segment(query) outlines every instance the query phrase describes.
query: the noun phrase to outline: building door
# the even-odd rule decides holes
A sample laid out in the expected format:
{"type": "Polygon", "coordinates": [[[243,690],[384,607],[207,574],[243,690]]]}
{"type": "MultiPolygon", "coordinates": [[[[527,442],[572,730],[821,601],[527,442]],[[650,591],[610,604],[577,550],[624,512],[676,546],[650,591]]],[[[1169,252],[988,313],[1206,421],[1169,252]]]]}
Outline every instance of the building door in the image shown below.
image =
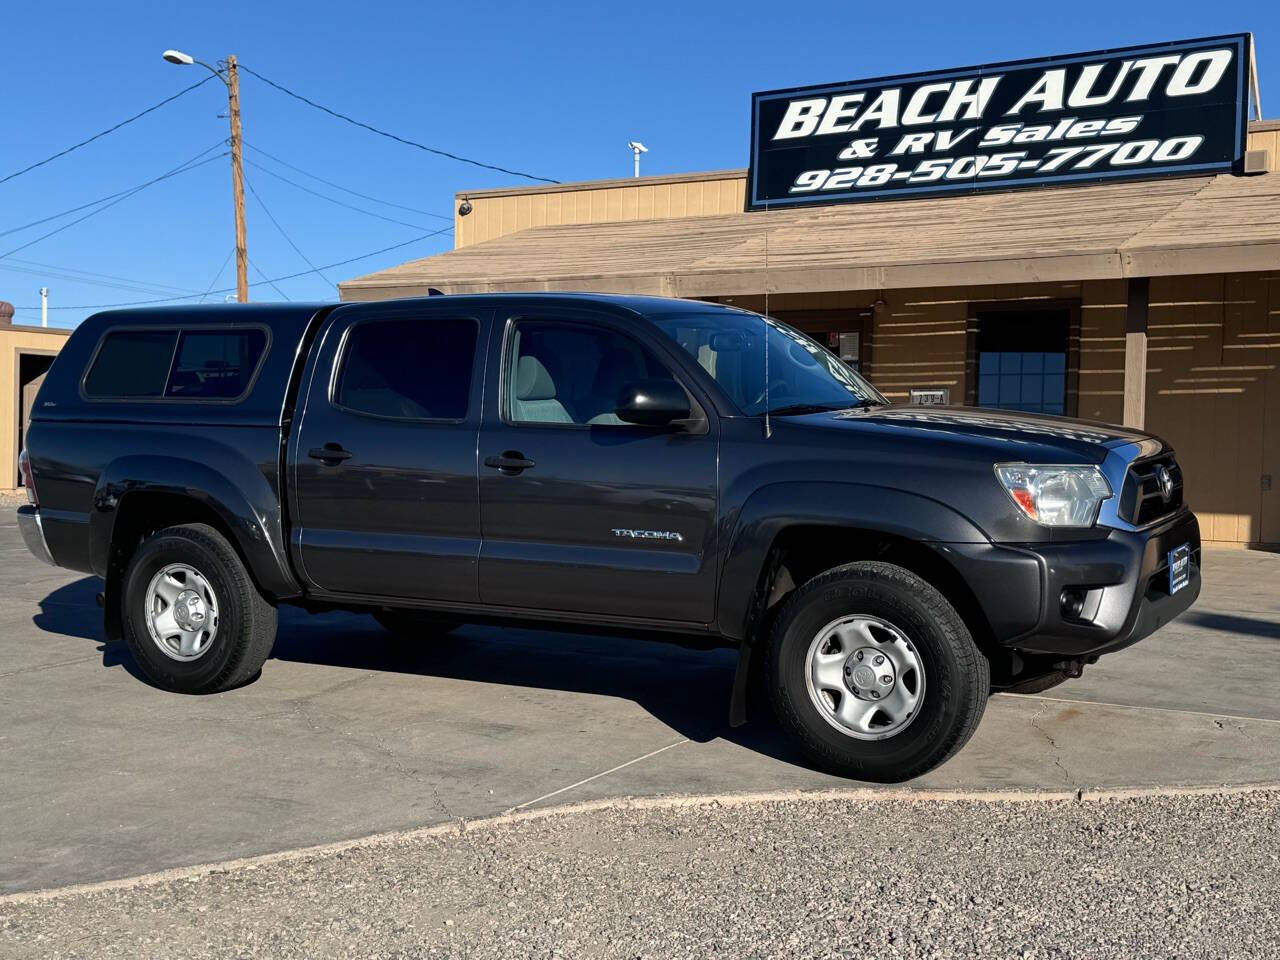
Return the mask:
{"type": "Polygon", "coordinates": [[[442,304],[363,306],[335,310],[322,331],[304,382],[304,404],[288,450],[293,469],[293,545],[309,581],[332,594],[474,603],[480,532],[476,471],[476,449],[488,313],[442,304]]]}
{"type": "MultiPolygon", "coordinates": [[[[35,353],[20,351],[18,355],[18,371],[16,406],[18,417],[17,441],[18,453],[26,447],[26,435],[30,420],[30,415],[35,403],[36,396],[53,361],[55,354],[35,353]]],[[[15,469],[15,486],[20,486],[23,478],[15,469]]]]}
{"type": "Polygon", "coordinates": [[[1072,374],[1076,368],[1072,355],[1072,310],[1063,308],[1046,310],[1004,309],[981,310],[977,312],[976,336],[973,348],[976,389],[969,399],[978,406],[1025,412],[1072,416],[1076,411],[1076,398],[1072,374]]]}
{"type": "MultiPolygon", "coordinates": [[[[640,340],[633,329],[590,311],[541,308],[524,311],[509,320],[501,343],[495,329],[489,367],[501,372],[490,379],[480,443],[480,492],[483,538],[479,579],[480,599],[486,604],[705,624],[713,619],[716,570],[712,552],[717,506],[717,425],[712,414],[697,428],[652,427],[620,422],[614,413],[618,392],[628,381],[678,378],[657,345],[640,340]]],[[[682,383],[695,410],[698,404],[687,384],[682,383]]]]}

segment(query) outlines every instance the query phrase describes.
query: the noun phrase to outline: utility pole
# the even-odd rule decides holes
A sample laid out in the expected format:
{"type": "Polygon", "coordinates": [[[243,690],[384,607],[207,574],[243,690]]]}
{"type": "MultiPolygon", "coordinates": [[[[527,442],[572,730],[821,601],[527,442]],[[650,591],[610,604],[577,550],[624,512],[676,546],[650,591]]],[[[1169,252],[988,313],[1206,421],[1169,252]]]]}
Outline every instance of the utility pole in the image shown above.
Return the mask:
{"type": "Polygon", "coordinates": [[[226,57],[226,82],[229,98],[230,143],[233,183],[233,197],[235,212],[235,240],[237,275],[237,300],[241,303],[248,303],[248,266],[245,215],[245,204],[242,165],[242,142],[237,60],[233,54],[226,57]]]}
{"type": "Polygon", "coordinates": [[[235,55],[228,55],[221,70],[178,50],[170,49],[163,52],[163,59],[172,64],[181,65],[199,64],[219,78],[227,88],[229,104],[230,138],[229,143],[232,166],[236,266],[237,270],[237,301],[243,303],[248,302],[248,267],[242,158],[241,120],[237,61],[235,55]]]}
{"type": "Polygon", "coordinates": [[[39,290],[41,297],[41,316],[42,318],[41,327],[48,327],[48,287],[43,287],[39,290]]]}

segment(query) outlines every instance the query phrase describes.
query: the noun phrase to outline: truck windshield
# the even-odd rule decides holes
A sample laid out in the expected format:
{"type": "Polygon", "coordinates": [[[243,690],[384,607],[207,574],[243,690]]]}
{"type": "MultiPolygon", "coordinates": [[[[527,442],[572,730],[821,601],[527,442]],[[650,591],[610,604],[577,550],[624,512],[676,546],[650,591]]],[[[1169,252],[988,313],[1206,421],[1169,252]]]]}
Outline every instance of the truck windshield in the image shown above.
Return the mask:
{"type": "Polygon", "coordinates": [[[667,315],[650,318],[655,325],[695,359],[716,380],[743,414],[750,416],[763,414],[786,415],[886,404],[887,400],[867,381],[835,355],[804,334],[776,320],[748,312],[708,311],[695,313],[667,315]]]}

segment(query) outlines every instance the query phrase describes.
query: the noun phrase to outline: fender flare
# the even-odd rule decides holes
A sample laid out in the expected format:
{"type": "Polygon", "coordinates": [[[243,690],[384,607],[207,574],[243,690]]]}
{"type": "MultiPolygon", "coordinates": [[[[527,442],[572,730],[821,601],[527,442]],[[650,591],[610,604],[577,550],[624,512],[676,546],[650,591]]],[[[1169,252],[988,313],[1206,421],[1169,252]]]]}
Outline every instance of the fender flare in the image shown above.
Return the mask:
{"type": "Polygon", "coordinates": [[[259,469],[247,462],[231,476],[204,463],[183,457],[155,454],[126,455],[109,462],[99,475],[89,519],[90,561],[95,572],[107,577],[114,528],[121,507],[129,497],[147,493],[160,493],[185,497],[209,508],[221,519],[259,587],[269,595],[277,598],[297,595],[302,591],[290,568],[283,536],[280,500],[259,469]]]}
{"type": "Polygon", "coordinates": [[[756,637],[752,636],[752,600],[778,535],[793,526],[828,526],[834,530],[854,528],[892,535],[919,543],[989,543],[989,539],[970,519],[943,503],[921,495],[892,488],[859,483],[795,481],[774,483],[754,491],[739,510],[718,586],[717,627],[722,635],[740,642],[730,707],[730,724],[737,727],[746,721],[748,690],[756,637]]]}

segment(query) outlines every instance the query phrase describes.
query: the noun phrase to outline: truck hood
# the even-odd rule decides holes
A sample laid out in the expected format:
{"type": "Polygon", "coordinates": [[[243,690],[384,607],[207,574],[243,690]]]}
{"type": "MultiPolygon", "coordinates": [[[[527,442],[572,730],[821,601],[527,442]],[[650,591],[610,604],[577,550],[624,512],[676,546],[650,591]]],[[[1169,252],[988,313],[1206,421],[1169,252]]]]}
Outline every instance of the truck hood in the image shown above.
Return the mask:
{"type": "Polygon", "coordinates": [[[800,418],[814,425],[825,420],[830,427],[859,429],[891,434],[931,434],[939,441],[988,447],[1003,460],[1013,454],[1032,462],[1044,462],[1059,450],[1073,461],[1101,462],[1111,449],[1131,444],[1138,447],[1143,455],[1160,451],[1165,446],[1159,439],[1139,430],[1098,422],[1043,415],[971,407],[896,405],[855,409],[800,418]]]}

